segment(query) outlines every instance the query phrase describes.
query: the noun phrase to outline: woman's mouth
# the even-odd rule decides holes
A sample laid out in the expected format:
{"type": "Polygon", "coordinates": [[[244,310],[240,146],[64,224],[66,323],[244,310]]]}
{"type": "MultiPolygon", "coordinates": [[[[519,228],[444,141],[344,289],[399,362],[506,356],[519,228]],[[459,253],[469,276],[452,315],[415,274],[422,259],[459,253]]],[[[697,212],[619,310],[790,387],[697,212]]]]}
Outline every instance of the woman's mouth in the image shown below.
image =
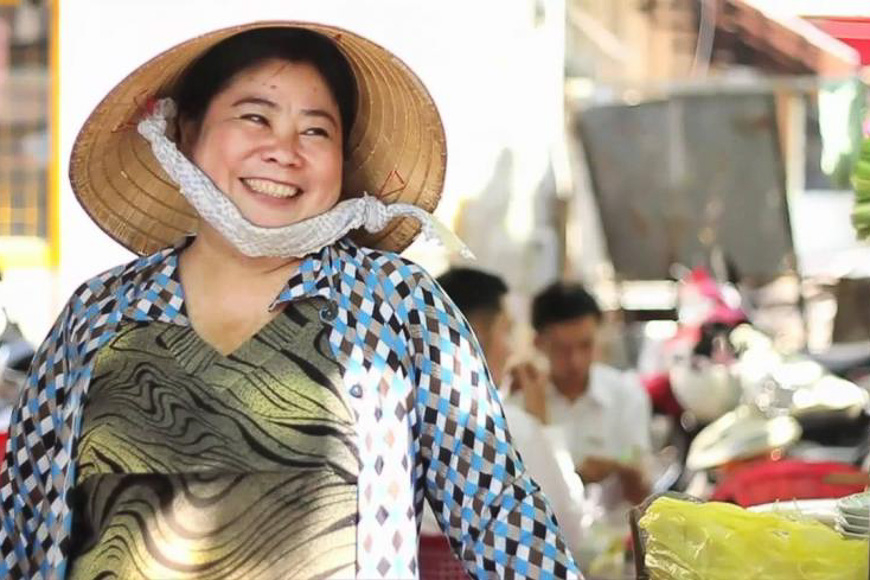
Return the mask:
{"type": "Polygon", "coordinates": [[[265,195],[279,199],[286,199],[294,197],[302,193],[302,189],[297,186],[265,179],[253,178],[241,178],[242,183],[252,191],[256,193],[265,195]]]}

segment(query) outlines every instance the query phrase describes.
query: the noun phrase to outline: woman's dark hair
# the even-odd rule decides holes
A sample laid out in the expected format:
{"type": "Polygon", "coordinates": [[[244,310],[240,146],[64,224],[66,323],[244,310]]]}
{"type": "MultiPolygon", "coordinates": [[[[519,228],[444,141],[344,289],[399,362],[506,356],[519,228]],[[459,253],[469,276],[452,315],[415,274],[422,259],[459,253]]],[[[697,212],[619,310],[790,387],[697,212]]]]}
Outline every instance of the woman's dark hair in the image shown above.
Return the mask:
{"type": "Polygon", "coordinates": [[[350,131],[355,118],[357,93],[355,79],[349,64],[344,56],[334,43],[324,35],[301,28],[275,28],[254,29],[234,35],[216,44],[188,67],[174,91],[173,97],[177,103],[180,119],[199,125],[212,99],[241,71],[271,59],[310,64],[320,73],[338,106],[342,128],[343,142],[346,150],[350,131]]]}
{"type": "Polygon", "coordinates": [[[533,299],[531,316],[533,328],[539,332],[550,324],[564,322],[592,315],[599,323],[602,318],[602,312],[594,297],[580,284],[574,283],[557,282],[549,286],[542,291],[533,299]]]}

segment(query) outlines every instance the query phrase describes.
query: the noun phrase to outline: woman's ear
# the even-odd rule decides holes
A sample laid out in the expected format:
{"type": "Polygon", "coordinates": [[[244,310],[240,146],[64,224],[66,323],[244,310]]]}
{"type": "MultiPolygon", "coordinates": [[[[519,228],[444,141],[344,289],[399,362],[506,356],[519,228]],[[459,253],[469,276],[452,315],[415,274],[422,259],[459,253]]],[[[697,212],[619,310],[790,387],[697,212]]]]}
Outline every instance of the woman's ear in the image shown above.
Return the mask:
{"type": "Polygon", "coordinates": [[[199,131],[199,123],[188,119],[183,119],[179,118],[174,125],[175,135],[169,137],[176,142],[179,150],[186,156],[190,157],[195,143],[198,137],[199,131]]]}

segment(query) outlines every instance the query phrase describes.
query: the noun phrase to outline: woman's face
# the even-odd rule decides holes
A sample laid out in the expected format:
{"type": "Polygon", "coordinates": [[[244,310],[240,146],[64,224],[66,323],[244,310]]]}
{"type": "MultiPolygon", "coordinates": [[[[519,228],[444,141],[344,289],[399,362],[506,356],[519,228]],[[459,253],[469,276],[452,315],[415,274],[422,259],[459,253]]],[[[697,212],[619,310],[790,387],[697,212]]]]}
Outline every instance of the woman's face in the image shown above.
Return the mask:
{"type": "Polygon", "coordinates": [[[213,97],[198,129],[184,127],[184,138],[193,140],[186,149],[193,160],[234,203],[249,221],[261,227],[281,227],[324,213],[337,203],[341,189],[342,163],[342,132],[338,107],[321,75],[311,64],[272,59],[239,72],[223,90],[213,97]]]}

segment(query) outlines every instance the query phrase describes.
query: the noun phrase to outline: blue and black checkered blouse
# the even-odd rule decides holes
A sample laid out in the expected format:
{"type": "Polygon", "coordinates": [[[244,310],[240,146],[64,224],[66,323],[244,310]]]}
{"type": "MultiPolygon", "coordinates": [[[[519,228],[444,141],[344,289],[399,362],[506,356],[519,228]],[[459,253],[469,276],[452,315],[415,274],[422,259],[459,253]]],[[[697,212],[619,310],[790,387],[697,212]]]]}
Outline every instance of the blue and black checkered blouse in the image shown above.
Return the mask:
{"type": "MultiPolygon", "coordinates": [[[[306,259],[276,299],[276,303],[319,296],[327,300],[319,316],[330,327],[329,341],[343,372],[343,383],[354,410],[361,463],[358,482],[357,578],[416,578],[418,574],[417,539],[424,498],[428,501],[468,572],[475,578],[577,578],[581,575],[567,550],[549,506],[512,447],[501,408],[478,344],[465,320],[425,270],[395,254],[362,248],[343,240],[306,259]]],[[[181,244],[111,270],[86,282],[74,293],[35,358],[22,398],[13,415],[0,490],[3,508],[0,535],[0,577],[63,578],[68,560],[72,522],[69,493],[76,483],[76,445],[96,354],[112,339],[121,321],[159,322],[189,325],[177,268],[181,244]]]]}

